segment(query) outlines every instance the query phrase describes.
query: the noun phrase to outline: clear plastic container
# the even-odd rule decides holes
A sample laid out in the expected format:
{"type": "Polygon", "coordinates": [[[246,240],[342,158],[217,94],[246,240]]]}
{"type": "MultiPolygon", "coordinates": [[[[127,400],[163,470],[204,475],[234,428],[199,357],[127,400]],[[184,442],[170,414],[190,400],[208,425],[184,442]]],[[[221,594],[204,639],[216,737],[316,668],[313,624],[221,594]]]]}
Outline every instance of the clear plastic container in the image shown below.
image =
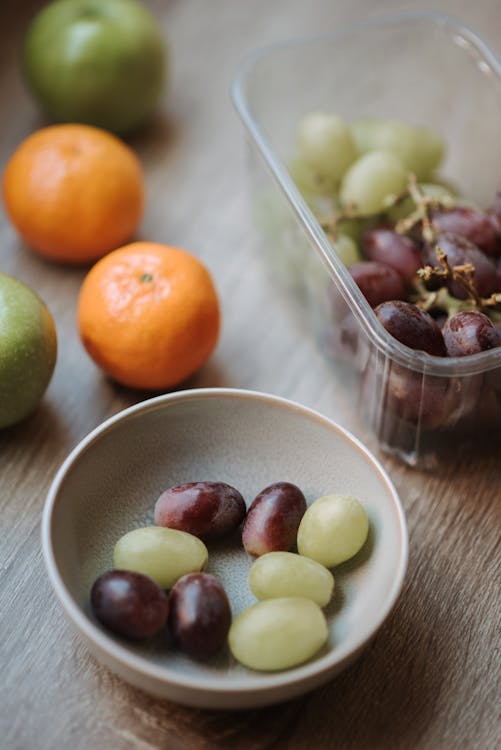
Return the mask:
{"type": "Polygon", "coordinates": [[[459,187],[461,194],[487,207],[501,183],[501,149],[498,142],[501,123],[501,65],[480,38],[455,20],[431,12],[402,14],[353,25],[319,37],[296,40],[260,50],[245,61],[234,80],[233,99],[250,137],[250,164],[253,212],[265,240],[261,244],[278,283],[286,283],[302,299],[320,344],[332,362],[332,372],[342,383],[378,438],[380,446],[412,465],[429,466],[478,445],[496,445],[501,433],[501,348],[462,358],[440,358],[406,348],[387,333],[376,318],[293,181],[287,167],[293,152],[297,121],[315,108],[335,112],[348,121],[365,114],[435,127],[447,143],[447,157],[440,173],[459,187]]]}

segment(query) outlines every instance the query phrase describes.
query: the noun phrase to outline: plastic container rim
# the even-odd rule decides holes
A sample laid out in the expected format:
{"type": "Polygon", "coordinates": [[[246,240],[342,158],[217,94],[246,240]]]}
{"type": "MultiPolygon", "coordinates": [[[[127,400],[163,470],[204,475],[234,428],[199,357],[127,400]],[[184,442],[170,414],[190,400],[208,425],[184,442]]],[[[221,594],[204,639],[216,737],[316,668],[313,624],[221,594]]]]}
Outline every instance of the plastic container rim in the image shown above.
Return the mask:
{"type": "Polygon", "coordinates": [[[346,24],[331,32],[288,40],[261,47],[246,56],[241,63],[232,82],[231,94],[234,105],[254,144],[258,149],[300,223],[330,274],[340,292],[366,334],[379,350],[399,364],[416,371],[430,375],[446,377],[480,374],[501,367],[501,349],[492,349],[477,354],[461,357],[435,357],[422,351],[413,350],[393,338],[378,321],[372,309],[330,244],[318,221],[306,203],[283,162],[276,154],[261,128],[254,118],[245,93],[247,77],[259,61],[269,55],[294,47],[332,40],[407,22],[414,23],[426,22],[446,27],[467,40],[474,47],[484,63],[495,73],[501,85],[501,60],[497,58],[483,39],[471,28],[452,16],[431,11],[410,11],[398,13],[384,14],[372,19],[346,24]]]}

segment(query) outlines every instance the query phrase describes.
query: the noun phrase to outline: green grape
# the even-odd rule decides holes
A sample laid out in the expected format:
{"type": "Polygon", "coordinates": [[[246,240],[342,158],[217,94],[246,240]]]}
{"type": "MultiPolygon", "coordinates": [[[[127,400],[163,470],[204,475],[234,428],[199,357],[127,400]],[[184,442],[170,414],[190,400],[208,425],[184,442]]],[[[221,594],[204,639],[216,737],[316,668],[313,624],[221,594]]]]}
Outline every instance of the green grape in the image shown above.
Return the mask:
{"type": "Polygon", "coordinates": [[[415,145],[412,163],[408,164],[409,169],[415,174],[418,180],[425,180],[430,178],[434,171],[442,163],[445,153],[445,145],[442,139],[438,133],[432,129],[427,127],[416,127],[415,145]]]}
{"type": "Polygon", "coordinates": [[[342,204],[346,206],[352,206],[360,216],[370,216],[378,213],[383,210],[387,196],[400,193],[406,186],[407,179],[405,170],[396,156],[384,151],[373,151],[362,156],[350,167],[341,184],[340,195],[342,204]]]}
{"type": "Polygon", "coordinates": [[[265,600],[243,611],[232,623],[228,638],[230,649],[234,657],[244,665],[256,670],[273,671],[294,667],[311,658],[327,642],[328,630],[325,617],[319,606],[309,599],[298,597],[288,597],[265,600]]]}
{"type": "MultiPolygon", "coordinates": [[[[386,213],[389,220],[393,225],[410,214],[415,210],[416,205],[412,197],[408,196],[403,200],[389,208],[386,213]]],[[[446,188],[440,184],[428,183],[419,183],[419,187],[425,196],[447,201],[453,199],[452,193],[446,188]]]]}
{"type": "Polygon", "coordinates": [[[350,237],[357,245],[360,243],[365,230],[364,220],[357,218],[342,218],[337,221],[336,226],[336,230],[338,234],[350,237]]]}
{"type": "Polygon", "coordinates": [[[330,195],[335,193],[337,187],[336,182],[332,178],[321,173],[318,169],[307,162],[302,157],[296,156],[288,167],[292,178],[305,198],[308,202],[318,195],[330,195]]]}
{"type": "Polygon", "coordinates": [[[414,156],[416,135],[415,129],[403,122],[396,120],[378,120],[374,118],[364,118],[362,125],[362,138],[360,138],[360,125],[353,124],[355,136],[359,150],[362,154],[372,151],[385,151],[397,157],[405,168],[410,169],[415,160],[414,156]]]}
{"type": "Polygon", "coordinates": [[[363,118],[352,123],[352,130],[358,149],[361,154],[376,150],[388,151],[398,157],[404,166],[409,167],[409,161],[412,161],[415,144],[415,129],[406,123],[395,120],[385,120],[373,118],[363,118]]]}
{"type": "Polygon", "coordinates": [[[338,256],[345,266],[349,267],[349,266],[362,260],[362,256],[356,243],[350,236],[343,234],[338,234],[338,235],[334,243],[334,247],[338,256]]]}
{"type": "Polygon", "coordinates": [[[376,150],[387,151],[395,155],[406,169],[414,174],[418,180],[427,180],[442,161],[444,154],[444,144],[440,136],[432,128],[411,125],[397,120],[389,120],[364,117],[354,121],[351,127],[353,136],[359,152],[363,154],[376,150]]]}
{"type": "Polygon", "coordinates": [[[345,495],[330,495],[319,498],[309,506],[301,521],[298,531],[297,546],[300,554],[315,560],[326,567],[333,567],[353,557],[362,547],[368,536],[369,524],[366,511],[356,498],[345,495]]]}
{"type": "Polygon", "coordinates": [[[451,180],[442,176],[438,174],[434,174],[428,181],[428,184],[432,184],[444,188],[451,196],[456,197],[460,196],[461,192],[460,188],[451,180]]]}
{"type": "Polygon", "coordinates": [[[202,570],[206,565],[208,558],[208,552],[204,543],[196,537],[183,531],[155,526],[136,528],[122,536],[115,545],[113,559],[115,568],[141,573],[153,579],[161,588],[170,589],[179,578],[185,574],[202,570]]]}
{"type": "Polygon", "coordinates": [[[263,555],[254,562],[249,572],[249,587],[254,595],[261,600],[285,597],[298,596],[310,599],[322,607],[326,606],[332,597],[334,585],[334,579],[331,572],[312,559],[289,552],[275,551],[263,555]]]}
{"type": "Polygon", "coordinates": [[[454,207],[468,207],[478,210],[482,210],[481,206],[473,200],[462,195],[459,187],[451,180],[440,175],[433,175],[431,180],[427,183],[423,183],[426,185],[433,185],[442,189],[443,193],[449,195],[453,203],[454,207]]]}
{"type": "Polygon", "coordinates": [[[353,139],[360,155],[362,155],[377,148],[376,139],[380,122],[377,118],[365,116],[355,119],[350,125],[353,139]]]}
{"type": "Polygon", "coordinates": [[[303,118],[298,125],[297,138],[299,153],[302,159],[321,175],[332,180],[336,183],[341,179],[346,170],[357,157],[357,150],[348,125],[340,118],[335,115],[319,111],[310,113],[303,118]]]}
{"type": "MultiPolygon", "coordinates": [[[[336,232],[340,235],[345,235],[349,237],[355,242],[357,246],[361,246],[362,240],[365,233],[369,230],[380,224],[380,219],[376,216],[374,217],[364,217],[342,218],[336,222],[336,232]]],[[[339,206],[334,209],[339,211],[339,206]]]]}

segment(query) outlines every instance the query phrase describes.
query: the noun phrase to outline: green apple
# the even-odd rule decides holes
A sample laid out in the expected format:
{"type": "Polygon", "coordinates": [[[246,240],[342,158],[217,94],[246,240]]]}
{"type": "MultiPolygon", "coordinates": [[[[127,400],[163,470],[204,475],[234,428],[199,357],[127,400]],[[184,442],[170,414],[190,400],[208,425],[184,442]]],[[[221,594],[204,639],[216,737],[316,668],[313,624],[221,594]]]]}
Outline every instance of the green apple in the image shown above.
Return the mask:
{"type": "Polygon", "coordinates": [[[119,133],[129,132],[139,127],[154,111],[167,82],[167,47],[149,11],[134,0],[55,0],[39,12],[30,25],[24,42],[23,65],[27,84],[43,108],[57,122],[79,122],[94,125],[119,133]]]}
{"type": "Polygon", "coordinates": [[[55,365],[57,353],[57,340],[54,322],[46,306],[36,294],[26,285],[13,277],[0,273],[0,429],[19,422],[34,410],[42,397],[50,381],[55,365]]]}

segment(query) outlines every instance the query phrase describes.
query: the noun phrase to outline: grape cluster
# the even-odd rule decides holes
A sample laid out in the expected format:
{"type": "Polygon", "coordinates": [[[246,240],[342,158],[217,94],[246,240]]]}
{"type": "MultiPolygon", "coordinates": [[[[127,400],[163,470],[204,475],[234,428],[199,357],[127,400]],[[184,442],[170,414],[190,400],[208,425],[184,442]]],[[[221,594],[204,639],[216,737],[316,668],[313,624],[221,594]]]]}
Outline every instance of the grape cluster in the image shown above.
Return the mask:
{"type": "Polygon", "coordinates": [[[294,666],[313,656],[324,644],[329,633],[322,608],[331,600],[335,580],[328,569],[354,556],[365,543],[369,526],[366,511],[356,498],[342,495],[323,496],[308,507],[301,489],[288,482],[277,482],[266,487],[255,497],[248,510],[239,491],[224,482],[190,482],[172,488],[160,494],[155,506],[155,525],[137,528],[123,535],[114,548],[114,569],[106,572],[94,582],[90,597],[93,614],[109,630],[131,639],[141,639],[169,632],[174,645],[192,658],[205,659],[218,652],[228,640],[231,652],[239,662],[254,669],[273,670],[294,666]],[[246,552],[258,558],[249,572],[249,586],[259,603],[243,611],[233,622],[229,600],[217,577],[202,571],[208,560],[208,551],[203,540],[216,540],[236,531],[243,521],[241,540],[246,552]],[[289,552],[296,542],[299,554],[289,552]]]}
{"type": "MultiPolygon", "coordinates": [[[[464,236],[448,231],[437,231],[432,240],[422,244],[392,229],[384,227],[368,230],[363,237],[362,247],[367,259],[350,266],[349,271],[371,306],[375,308],[376,316],[385,329],[396,339],[412,349],[424,351],[434,356],[465,356],[501,346],[501,338],[494,322],[501,322],[501,291],[497,267],[493,259],[464,236]],[[455,337],[453,345],[450,332],[462,326],[468,320],[469,337],[455,337]],[[470,344],[473,328],[476,332],[476,347],[470,344]],[[396,274],[400,280],[400,290],[395,282],[396,274]],[[487,329],[489,334],[481,335],[487,329]]],[[[445,216],[449,225],[454,224],[454,208],[447,212],[440,212],[440,219],[445,216]]],[[[475,233],[471,223],[466,227],[475,233]]]]}
{"type": "Polygon", "coordinates": [[[292,164],[292,173],[305,197],[319,217],[334,246],[383,327],[402,344],[437,357],[462,357],[501,346],[501,189],[496,194],[491,207],[483,211],[455,196],[452,188],[435,175],[446,151],[441,138],[430,128],[412,126],[396,120],[362,118],[349,124],[330,113],[314,112],[307,115],[298,125],[297,153],[292,164]]]}

